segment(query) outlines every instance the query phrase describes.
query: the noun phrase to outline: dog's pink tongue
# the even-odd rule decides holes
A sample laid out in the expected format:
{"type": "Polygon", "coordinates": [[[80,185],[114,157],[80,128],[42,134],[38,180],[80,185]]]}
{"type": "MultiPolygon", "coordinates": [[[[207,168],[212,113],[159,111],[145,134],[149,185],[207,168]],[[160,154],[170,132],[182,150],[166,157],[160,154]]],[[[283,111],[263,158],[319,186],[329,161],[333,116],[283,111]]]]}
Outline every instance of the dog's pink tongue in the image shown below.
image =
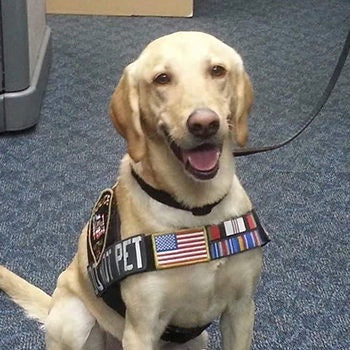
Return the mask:
{"type": "Polygon", "coordinates": [[[188,163],[195,169],[199,171],[209,171],[215,168],[218,162],[220,155],[220,150],[215,147],[207,149],[197,149],[185,151],[183,153],[183,160],[184,164],[188,163]]]}

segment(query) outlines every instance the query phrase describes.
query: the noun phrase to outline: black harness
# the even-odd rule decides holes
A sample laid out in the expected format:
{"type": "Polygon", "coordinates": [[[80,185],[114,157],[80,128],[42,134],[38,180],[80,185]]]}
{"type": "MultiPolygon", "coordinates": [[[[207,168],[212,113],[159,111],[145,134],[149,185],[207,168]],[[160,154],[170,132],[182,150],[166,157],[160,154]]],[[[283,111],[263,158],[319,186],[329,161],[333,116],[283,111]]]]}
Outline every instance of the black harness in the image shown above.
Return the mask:
{"type": "MultiPolygon", "coordinates": [[[[211,261],[265,245],[269,242],[269,237],[261,225],[255,211],[250,212],[238,218],[230,219],[219,224],[182,230],[175,232],[159,234],[140,234],[122,240],[120,230],[120,219],[113,189],[106,189],[101,194],[93,209],[88,228],[87,246],[88,260],[88,273],[96,295],[102,298],[107,305],[124,317],[126,313],[126,306],[122,298],[120,284],[124,278],[137,273],[153,271],[211,261]],[[190,245],[190,249],[185,245],[190,245]]],[[[183,328],[169,325],[161,337],[162,340],[178,343],[184,343],[200,335],[210,324],[192,328],[183,328]]],[[[198,213],[208,213],[208,205],[205,209],[197,208],[194,215],[206,215],[198,213]]],[[[135,179],[139,182],[139,177],[134,175],[135,179]]],[[[145,190],[144,181],[141,187],[145,190]]],[[[192,210],[181,207],[185,210],[192,210]]]]}

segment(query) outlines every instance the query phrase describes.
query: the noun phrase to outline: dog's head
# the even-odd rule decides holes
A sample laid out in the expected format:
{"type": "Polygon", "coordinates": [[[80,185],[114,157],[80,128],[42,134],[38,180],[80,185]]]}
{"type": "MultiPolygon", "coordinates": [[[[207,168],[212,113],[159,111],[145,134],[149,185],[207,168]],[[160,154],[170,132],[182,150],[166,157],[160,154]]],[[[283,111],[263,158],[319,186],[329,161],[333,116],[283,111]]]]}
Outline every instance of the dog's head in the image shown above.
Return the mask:
{"type": "Polygon", "coordinates": [[[190,175],[196,179],[203,180],[214,178],[217,173],[224,144],[229,142],[232,148],[232,139],[241,146],[246,143],[248,135],[247,119],[253,100],[253,92],[249,77],[245,71],[242,60],[236,51],[211,35],[197,32],[179,32],[157,39],[148,45],[137,60],[125,68],[123,75],[111,99],[110,114],[115,127],[128,142],[128,153],[135,162],[142,160],[146,153],[148,140],[161,143],[169,149],[190,175]]]}

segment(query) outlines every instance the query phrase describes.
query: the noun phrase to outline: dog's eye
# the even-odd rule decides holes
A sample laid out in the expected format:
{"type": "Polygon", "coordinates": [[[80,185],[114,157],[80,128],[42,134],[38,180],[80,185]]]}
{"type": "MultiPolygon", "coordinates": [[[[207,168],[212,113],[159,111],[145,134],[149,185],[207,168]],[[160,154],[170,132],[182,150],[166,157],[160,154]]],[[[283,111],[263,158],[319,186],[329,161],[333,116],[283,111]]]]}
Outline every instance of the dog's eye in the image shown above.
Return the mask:
{"type": "Polygon", "coordinates": [[[215,65],[211,68],[210,73],[213,77],[221,77],[225,75],[226,73],[226,69],[223,67],[219,65],[215,65]]]}
{"type": "Polygon", "coordinates": [[[170,83],[171,79],[170,75],[169,75],[165,73],[161,73],[157,75],[156,75],[153,81],[158,84],[164,85],[170,83]]]}

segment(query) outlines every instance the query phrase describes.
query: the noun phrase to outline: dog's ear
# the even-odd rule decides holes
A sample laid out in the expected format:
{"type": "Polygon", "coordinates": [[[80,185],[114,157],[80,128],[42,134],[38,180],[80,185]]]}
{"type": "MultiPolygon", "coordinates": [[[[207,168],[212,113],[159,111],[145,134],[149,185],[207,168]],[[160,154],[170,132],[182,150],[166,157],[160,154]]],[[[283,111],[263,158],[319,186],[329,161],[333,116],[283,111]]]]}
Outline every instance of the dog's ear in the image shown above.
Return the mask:
{"type": "Polygon", "coordinates": [[[252,84],[250,79],[247,73],[243,70],[244,71],[239,72],[237,79],[235,79],[235,86],[234,88],[235,92],[233,97],[232,108],[232,119],[234,131],[234,136],[236,141],[239,146],[244,146],[247,142],[249,133],[248,126],[248,117],[254,100],[254,96],[252,84]]]}
{"type": "Polygon", "coordinates": [[[145,141],[145,137],[141,125],[140,117],[139,98],[136,80],[132,73],[131,65],[125,68],[125,69],[121,78],[112,96],[110,104],[110,116],[115,127],[120,134],[126,139],[128,147],[128,152],[131,158],[136,162],[140,161],[144,157],[146,148],[145,141]]]}

